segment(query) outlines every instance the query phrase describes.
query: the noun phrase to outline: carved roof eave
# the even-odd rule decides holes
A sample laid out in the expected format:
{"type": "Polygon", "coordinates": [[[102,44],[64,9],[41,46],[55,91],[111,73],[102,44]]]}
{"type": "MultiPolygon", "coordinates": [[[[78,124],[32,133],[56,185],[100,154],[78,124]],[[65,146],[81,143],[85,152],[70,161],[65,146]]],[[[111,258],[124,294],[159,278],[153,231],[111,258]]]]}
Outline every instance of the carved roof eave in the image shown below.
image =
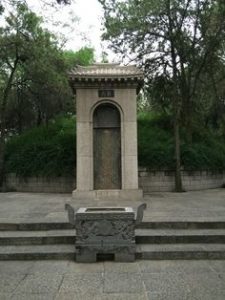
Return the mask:
{"type": "Polygon", "coordinates": [[[95,76],[74,76],[73,74],[69,74],[69,82],[74,92],[78,89],[91,88],[110,88],[108,87],[115,88],[134,88],[136,89],[138,94],[142,87],[144,82],[143,76],[120,76],[122,77],[114,76],[106,76],[102,77],[100,76],[93,77],[95,76]]]}

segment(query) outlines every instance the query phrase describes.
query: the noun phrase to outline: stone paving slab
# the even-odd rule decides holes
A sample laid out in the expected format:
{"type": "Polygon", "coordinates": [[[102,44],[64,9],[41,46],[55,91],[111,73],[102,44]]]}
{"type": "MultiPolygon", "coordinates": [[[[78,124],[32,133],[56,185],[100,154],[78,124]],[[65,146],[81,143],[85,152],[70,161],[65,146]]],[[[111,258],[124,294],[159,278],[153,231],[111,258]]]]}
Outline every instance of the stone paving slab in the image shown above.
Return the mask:
{"type": "MultiPolygon", "coordinates": [[[[21,293],[19,294],[13,294],[11,298],[9,299],[14,300],[29,300],[27,299],[32,300],[54,300],[56,296],[54,295],[56,294],[48,294],[50,293],[45,294],[41,293],[43,294],[37,294],[33,293],[35,294],[27,293],[21,293]]],[[[7,298],[5,299],[7,300],[7,298]]],[[[1,294],[0,296],[1,297],[1,294]]],[[[0,299],[2,300],[1,298],[0,299]]]]}
{"type": "Polygon", "coordinates": [[[13,293],[18,294],[24,294],[22,293],[31,294],[40,294],[38,295],[45,294],[50,294],[55,293],[58,291],[63,279],[63,277],[61,274],[55,273],[52,272],[51,275],[43,273],[33,274],[29,274],[23,279],[13,293]]]}
{"type": "Polygon", "coordinates": [[[11,299],[12,295],[11,293],[6,293],[0,292],[0,299],[3,300],[7,300],[11,299]]]}
{"type": "Polygon", "coordinates": [[[184,281],[190,286],[191,294],[195,299],[214,300],[220,300],[225,299],[225,282],[224,278],[223,278],[217,274],[207,273],[192,273],[190,274],[185,274],[182,276],[184,281]]]}
{"type": "MultiPolygon", "coordinates": [[[[95,201],[91,202],[72,199],[71,194],[55,194],[33,193],[15,193],[0,193],[0,223],[19,222],[57,222],[68,222],[67,215],[64,209],[65,203],[69,203],[75,207],[76,209],[82,206],[131,206],[135,208],[142,202],[140,201],[126,201],[118,199],[119,200],[95,201]]],[[[214,220],[225,221],[225,189],[216,189],[200,191],[196,191],[181,193],[171,193],[167,192],[163,193],[152,193],[143,197],[143,202],[147,202],[147,209],[144,214],[144,221],[216,221],[214,220]]]]}
{"type": "Polygon", "coordinates": [[[7,274],[1,273],[0,280],[0,292],[3,293],[9,293],[14,292],[17,287],[18,287],[25,277],[27,275],[19,274],[12,274],[14,273],[7,274]]]}
{"type": "Polygon", "coordinates": [[[194,260],[193,262],[189,260],[166,260],[164,261],[139,261],[140,272],[143,274],[158,273],[183,274],[183,273],[187,274],[198,273],[207,273],[208,271],[212,272],[214,270],[213,268],[218,266],[217,263],[223,263],[223,261],[213,261],[212,266],[210,266],[210,262],[206,261],[199,261],[194,260]]]}
{"type": "Polygon", "coordinates": [[[188,282],[187,282],[182,278],[181,274],[174,274],[173,272],[173,276],[167,273],[152,273],[150,277],[148,273],[143,275],[143,280],[145,288],[149,293],[153,293],[165,295],[169,296],[172,300],[172,296],[175,299],[188,299],[189,296],[191,291],[188,282]]]}
{"type": "Polygon", "coordinates": [[[91,300],[147,300],[154,299],[181,300],[185,299],[192,300],[225,300],[225,272],[224,274],[225,261],[190,261],[180,260],[174,261],[166,260],[164,261],[137,261],[133,263],[123,263],[103,262],[88,264],[79,264],[74,262],[62,261],[57,262],[53,261],[44,261],[38,262],[34,261],[24,262],[16,261],[0,262],[0,300],[16,299],[31,300],[43,300],[47,299],[62,300],[78,299],[91,300]]]}
{"type": "Polygon", "coordinates": [[[69,293],[73,293],[75,299],[84,299],[85,296],[92,296],[93,294],[94,298],[97,294],[102,294],[103,292],[103,274],[101,273],[78,273],[74,274],[65,274],[60,288],[59,290],[59,294],[69,293]]]}
{"type": "Polygon", "coordinates": [[[25,261],[27,262],[21,261],[15,261],[17,262],[9,261],[0,261],[0,279],[1,277],[1,276],[10,275],[26,275],[30,273],[30,271],[33,267],[34,262],[32,261],[25,261]]]}
{"type": "Polygon", "coordinates": [[[122,263],[108,262],[104,262],[104,273],[111,273],[109,272],[118,273],[136,273],[136,274],[140,273],[140,269],[139,264],[138,262],[128,263],[122,263]]]}
{"type": "Polygon", "coordinates": [[[221,261],[215,261],[211,263],[209,260],[208,265],[214,272],[219,273],[222,275],[225,273],[225,260],[221,261]]]}
{"type": "Polygon", "coordinates": [[[104,262],[88,264],[80,264],[73,262],[62,261],[58,262],[53,261],[37,262],[20,262],[16,261],[0,262],[0,300],[7,300],[12,299],[43,300],[47,299],[62,300],[78,299],[95,300],[145,300],[156,299],[181,300],[185,299],[192,300],[225,300],[225,275],[224,271],[225,261],[189,261],[181,260],[173,261],[167,260],[165,261],[137,261],[134,263],[122,263],[104,262]],[[21,268],[21,275],[17,272],[21,268]]]}
{"type": "Polygon", "coordinates": [[[128,272],[124,273],[112,272],[108,272],[104,274],[104,293],[116,293],[114,292],[121,293],[140,294],[144,288],[143,283],[141,279],[141,275],[140,273],[128,272]]]}

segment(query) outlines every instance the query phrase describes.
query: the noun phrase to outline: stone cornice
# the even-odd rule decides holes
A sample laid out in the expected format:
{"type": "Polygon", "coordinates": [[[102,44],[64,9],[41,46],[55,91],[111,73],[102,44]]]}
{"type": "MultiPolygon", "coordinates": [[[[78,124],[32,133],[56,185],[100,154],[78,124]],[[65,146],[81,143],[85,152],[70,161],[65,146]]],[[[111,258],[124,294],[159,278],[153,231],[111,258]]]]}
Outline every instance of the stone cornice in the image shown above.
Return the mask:
{"type": "Polygon", "coordinates": [[[101,87],[122,88],[135,88],[138,92],[143,85],[144,77],[143,72],[135,66],[121,66],[118,64],[96,64],[89,66],[85,67],[81,66],[78,66],[69,72],[68,75],[70,84],[75,91],[78,88],[97,88],[101,87]]]}

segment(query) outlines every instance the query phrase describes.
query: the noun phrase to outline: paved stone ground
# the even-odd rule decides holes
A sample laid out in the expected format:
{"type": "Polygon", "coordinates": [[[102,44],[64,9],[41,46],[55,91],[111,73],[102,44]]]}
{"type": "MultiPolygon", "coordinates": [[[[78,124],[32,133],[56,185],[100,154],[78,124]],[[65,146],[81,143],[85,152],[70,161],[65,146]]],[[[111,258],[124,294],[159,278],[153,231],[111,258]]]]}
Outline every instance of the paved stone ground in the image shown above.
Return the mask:
{"type": "MultiPolygon", "coordinates": [[[[71,299],[84,300],[88,299],[95,300],[168,300],[225,300],[225,261],[186,261],[182,260],[170,261],[138,261],[131,263],[102,262],[91,264],[79,264],[69,261],[12,261],[0,262],[0,300],[9,299],[36,300],[64,300],[71,299]]],[[[205,220],[212,221],[225,220],[225,189],[190,192],[180,194],[170,193],[155,193],[145,197],[148,207],[145,213],[145,220],[205,220]]],[[[71,195],[16,193],[0,194],[0,222],[14,223],[24,221],[28,222],[49,221],[68,221],[64,210],[64,204],[68,202],[77,207],[83,205],[79,202],[71,201],[71,195]]],[[[129,203],[125,201],[121,203],[117,202],[100,202],[93,205],[124,205],[136,207],[138,202],[129,203]]]]}
{"type": "Polygon", "coordinates": [[[81,300],[176,300],[225,300],[225,261],[139,261],[132,263],[101,262],[92,264],[78,264],[74,262],[62,261],[40,261],[36,262],[30,261],[10,261],[6,262],[0,262],[0,300],[14,299],[29,300],[68,300],[72,299],[81,300]]]}
{"type": "MultiPolygon", "coordinates": [[[[145,221],[187,221],[197,220],[202,221],[206,220],[209,221],[225,221],[225,189],[211,189],[213,190],[198,191],[182,193],[171,193],[167,192],[163,193],[153,193],[144,197],[143,201],[147,203],[147,210],[145,211],[144,218],[145,221]]],[[[48,222],[55,221],[67,221],[67,216],[64,207],[65,203],[69,203],[77,208],[83,206],[115,206],[131,206],[135,208],[142,202],[112,200],[89,203],[85,201],[72,200],[71,194],[52,194],[30,193],[0,193],[0,222],[33,222],[44,221],[48,222]]]]}

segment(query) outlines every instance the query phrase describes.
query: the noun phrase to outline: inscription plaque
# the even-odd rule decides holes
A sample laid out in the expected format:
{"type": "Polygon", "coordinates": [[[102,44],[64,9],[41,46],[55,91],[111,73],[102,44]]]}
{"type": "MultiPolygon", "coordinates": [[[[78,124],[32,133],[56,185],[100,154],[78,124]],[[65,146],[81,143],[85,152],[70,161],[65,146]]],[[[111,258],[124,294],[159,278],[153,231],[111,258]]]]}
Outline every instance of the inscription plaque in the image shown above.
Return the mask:
{"type": "Polygon", "coordinates": [[[113,98],[114,96],[114,90],[99,90],[98,93],[99,97],[113,98]]]}

